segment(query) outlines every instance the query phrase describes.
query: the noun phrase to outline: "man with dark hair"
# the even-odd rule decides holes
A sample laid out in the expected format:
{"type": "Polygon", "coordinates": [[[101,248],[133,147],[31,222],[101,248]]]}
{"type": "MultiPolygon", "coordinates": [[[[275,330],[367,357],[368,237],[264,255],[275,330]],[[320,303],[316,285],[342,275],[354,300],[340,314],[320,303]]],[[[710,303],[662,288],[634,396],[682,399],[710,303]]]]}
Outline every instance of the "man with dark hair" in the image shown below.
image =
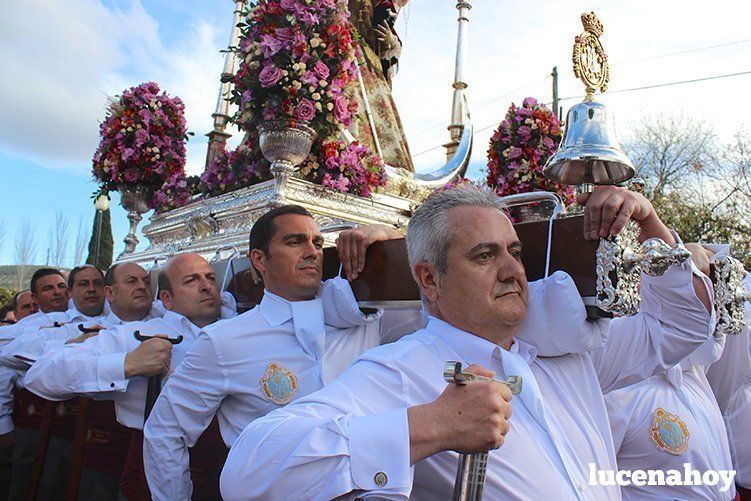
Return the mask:
{"type": "MultiPolygon", "coordinates": [[[[251,422],[233,444],[222,473],[221,488],[223,499],[332,498],[446,499],[452,496],[459,454],[488,453],[483,495],[487,499],[621,499],[619,485],[593,485],[588,481],[591,465],[601,470],[618,469],[602,391],[636,383],[675,364],[707,341],[711,304],[706,286],[692,274],[691,263],[673,264],[663,277],[641,277],[641,311],[634,316],[617,318],[588,333],[587,351],[542,357],[533,346],[516,337],[529,316],[553,329],[586,318],[585,308],[570,277],[560,271],[550,276],[576,293],[561,311],[532,312],[529,308],[529,289],[521,256],[521,242],[495,194],[467,188],[456,188],[434,193],[412,214],[406,239],[410,266],[430,319],[426,327],[395,342],[366,352],[335,380],[321,390],[251,422]],[[498,380],[472,381],[464,385],[446,384],[444,373],[446,362],[454,360],[469,366],[466,370],[487,378],[521,376],[522,384],[517,397],[498,380]]],[[[618,234],[631,218],[640,228],[639,240],[658,237],[672,247],[678,242],[643,196],[613,186],[598,186],[592,194],[578,199],[586,204],[584,222],[587,239],[618,234]]]]}
{"type": "Polygon", "coordinates": [[[31,291],[27,289],[20,292],[14,295],[12,303],[16,321],[19,321],[24,318],[37,312],[39,307],[34,299],[31,291]]]}
{"type": "MultiPolygon", "coordinates": [[[[230,320],[205,328],[165,387],[145,427],[144,464],[153,498],[157,500],[190,499],[192,490],[187,452],[216,415],[225,445],[230,447],[245,425],[256,417],[320,388],[343,370],[362,351],[410,331],[423,322],[419,310],[382,312],[366,316],[358,309],[348,283],[340,278],[321,283],[324,238],[311,214],[302,207],[291,205],[271,210],[255,221],[250,233],[250,257],[253,268],[261,275],[265,289],[261,303],[252,310],[230,320]]],[[[362,271],[352,263],[364,262],[365,250],[373,241],[401,237],[394,229],[382,224],[344,231],[339,236],[340,257],[349,270],[362,271]]]]}
{"type": "MultiPolygon", "coordinates": [[[[50,400],[60,400],[83,394],[94,394],[114,401],[117,419],[123,426],[139,430],[143,428],[148,378],[167,374],[180,364],[185,353],[203,328],[219,319],[220,313],[229,317],[233,314],[222,307],[214,271],[206,260],[197,254],[181,254],[172,258],[161,272],[171,285],[159,293],[166,310],[165,316],[145,321],[130,322],[100,331],[97,335],[80,343],[70,344],[60,350],[48,351],[27,372],[24,382],[31,391],[50,400]],[[141,343],[135,335],[148,337],[141,343]]],[[[112,274],[113,286],[109,286],[113,303],[113,311],[118,311],[119,296],[131,297],[134,305],[140,303],[148,282],[145,271],[136,269],[131,264],[120,264],[112,274]],[[139,278],[131,286],[127,284],[129,277],[139,278]]]]}
{"type": "MultiPolygon", "coordinates": [[[[152,298],[149,275],[142,267],[134,263],[114,264],[104,277],[98,269],[89,265],[78,267],[71,271],[68,279],[71,289],[76,310],[94,313],[103,309],[105,294],[110,304],[110,312],[106,315],[91,318],[81,322],[70,322],[57,328],[25,331],[7,346],[4,356],[17,360],[19,365],[13,367],[21,372],[48,350],[56,350],[67,344],[79,343],[97,334],[99,329],[110,329],[128,322],[149,320],[152,298]],[[25,361],[25,367],[21,367],[22,362],[18,359],[25,361]]],[[[117,497],[119,475],[127,453],[131,434],[115,421],[111,402],[94,402],[90,414],[90,429],[98,438],[87,445],[87,460],[82,477],[82,492],[93,491],[109,493],[109,497],[117,497]]],[[[64,461],[59,461],[60,470],[59,479],[67,476],[67,455],[62,454],[64,461]]],[[[70,444],[60,444],[54,436],[50,446],[54,450],[65,450],[70,444]]]]}
{"type": "Polygon", "coordinates": [[[84,315],[90,317],[101,317],[104,312],[104,304],[105,300],[104,289],[104,276],[101,270],[91,265],[85,265],[74,268],[68,275],[68,285],[75,309],[84,315]]]}

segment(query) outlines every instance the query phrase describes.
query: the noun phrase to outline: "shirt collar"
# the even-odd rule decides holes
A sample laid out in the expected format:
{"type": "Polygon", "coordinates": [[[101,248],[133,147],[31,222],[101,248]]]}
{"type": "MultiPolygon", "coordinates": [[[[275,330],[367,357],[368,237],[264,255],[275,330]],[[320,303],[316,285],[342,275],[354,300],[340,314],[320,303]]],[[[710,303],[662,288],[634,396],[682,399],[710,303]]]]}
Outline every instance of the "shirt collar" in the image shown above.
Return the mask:
{"type": "MultiPolygon", "coordinates": [[[[277,326],[293,318],[293,314],[291,302],[265,289],[263,297],[259,305],[259,309],[261,313],[270,326],[277,326]]],[[[321,301],[319,297],[307,301],[294,302],[296,303],[317,302],[321,301]]]]}
{"type": "Polygon", "coordinates": [[[175,326],[179,331],[189,330],[196,335],[202,330],[194,324],[186,317],[171,310],[167,310],[162,318],[162,319],[171,325],[175,326]]]}
{"type": "MultiPolygon", "coordinates": [[[[439,338],[459,355],[468,363],[478,363],[489,369],[494,365],[493,358],[501,359],[501,347],[483,338],[458,328],[444,321],[433,316],[429,316],[428,324],[425,329],[439,338]]],[[[519,355],[530,365],[536,359],[537,349],[533,346],[518,339],[514,339],[508,351],[519,355]]]]}

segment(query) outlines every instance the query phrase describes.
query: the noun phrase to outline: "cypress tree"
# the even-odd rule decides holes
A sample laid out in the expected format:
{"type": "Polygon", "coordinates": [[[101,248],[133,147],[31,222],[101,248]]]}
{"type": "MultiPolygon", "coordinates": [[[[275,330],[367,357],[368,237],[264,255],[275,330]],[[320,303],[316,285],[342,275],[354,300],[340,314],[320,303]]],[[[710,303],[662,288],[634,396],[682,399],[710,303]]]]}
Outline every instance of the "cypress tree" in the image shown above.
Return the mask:
{"type": "Polygon", "coordinates": [[[101,234],[99,238],[99,252],[97,262],[94,261],[97,254],[97,233],[99,229],[99,211],[96,211],[94,219],[92,235],[88,247],[88,256],[86,260],[86,264],[91,264],[104,271],[110,267],[113,259],[113,240],[110,217],[110,209],[101,212],[102,223],[101,226],[101,234]]]}

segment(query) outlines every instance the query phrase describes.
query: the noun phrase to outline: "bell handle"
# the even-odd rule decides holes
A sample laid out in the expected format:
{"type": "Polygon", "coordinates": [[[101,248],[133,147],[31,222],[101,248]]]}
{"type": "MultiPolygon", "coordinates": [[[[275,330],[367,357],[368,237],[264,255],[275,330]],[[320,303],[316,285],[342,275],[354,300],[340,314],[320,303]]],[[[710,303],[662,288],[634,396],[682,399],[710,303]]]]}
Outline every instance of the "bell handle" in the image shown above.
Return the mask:
{"type": "Polygon", "coordinates": [[[561,198],[556,193],[545,191],[534,191],[536,192],[521,193],[509,195],[499,198],[508,207],[515,207],[545,201],[554,203],[555,207],[553,214],[557,214],[563,211],[565,207],[561,198]]]}

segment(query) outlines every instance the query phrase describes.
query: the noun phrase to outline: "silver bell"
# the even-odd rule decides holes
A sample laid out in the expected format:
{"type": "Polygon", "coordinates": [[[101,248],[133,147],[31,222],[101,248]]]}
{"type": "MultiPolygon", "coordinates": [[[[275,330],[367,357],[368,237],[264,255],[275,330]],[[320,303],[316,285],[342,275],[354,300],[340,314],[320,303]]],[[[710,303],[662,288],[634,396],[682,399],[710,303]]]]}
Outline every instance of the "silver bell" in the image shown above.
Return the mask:
{"type": "Polygon", "coordinates": [[[594,100],[594,94],[598,91],[605,92],[609,83],[609,68],[607,55],[599,39],[605,29],[595,14],[591,12],[582,14],[581,19],[585,31],[575,38],[572,58],[574,74],[584,82],[586,92],[584,101],[572,107],[567,114],[566,127],[559,150],[549,159],[543,171],[546,177],[557,182],[570,185],[583,185],[586,191],[590,191],[593,184],[604,185],[620,184],[634,176],[635,170],[631,162],[621,149],[616,136],[612,118],[604,105],[594,100]]]}
{"type": "Polygon", "coordinates": [[[612,118],[603,103],[587,100],[572,107],[568,112],[562,146],[547,162],[543,172],[546,177],[560,183],[571,185],[591,184],[604,185],[619,184],[634,176],[635,170],[630,160],[621,149],[616,136],[612,118]]]}

